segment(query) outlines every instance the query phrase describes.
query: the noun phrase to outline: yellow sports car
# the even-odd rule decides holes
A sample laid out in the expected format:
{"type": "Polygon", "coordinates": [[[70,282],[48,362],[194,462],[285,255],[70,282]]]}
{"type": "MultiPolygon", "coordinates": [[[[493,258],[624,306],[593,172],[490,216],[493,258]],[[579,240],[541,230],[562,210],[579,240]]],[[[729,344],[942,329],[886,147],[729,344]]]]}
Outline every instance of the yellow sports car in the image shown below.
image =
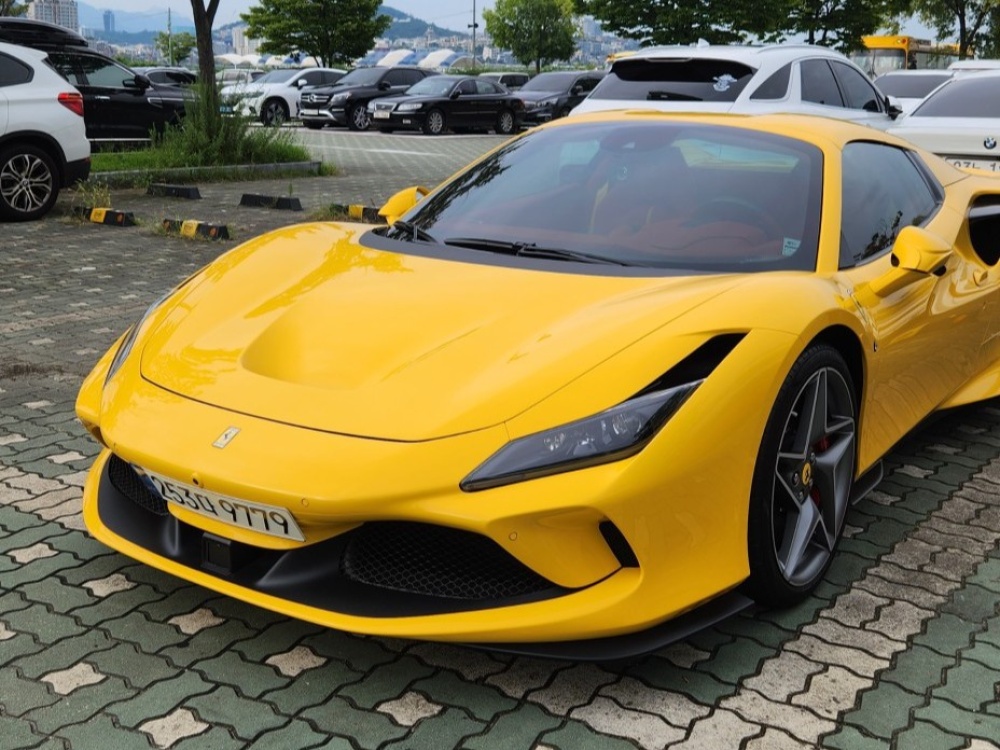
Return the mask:
{"type": "Polygon", "coordinates": [[[839,121],[798,115],[738,116],[616,112],[558,121],[510,140],[431,192],[404,190],[382,208],[386,225],[307,223],[268,233],[231,250],[158,301],[102,358],[79,392],[77,414],[103,448],[85,487],[84,520],[97,539],[152,566],[256,605],[345,631],[578,655],[645,650],[736,610],[750,599],[780,607],[807,596],[830,565],[849,505],[879,482],[881,455],[934,410],[996,396],[1000,390],[1000,180],[959,169],[890,135],[839,121]]]}

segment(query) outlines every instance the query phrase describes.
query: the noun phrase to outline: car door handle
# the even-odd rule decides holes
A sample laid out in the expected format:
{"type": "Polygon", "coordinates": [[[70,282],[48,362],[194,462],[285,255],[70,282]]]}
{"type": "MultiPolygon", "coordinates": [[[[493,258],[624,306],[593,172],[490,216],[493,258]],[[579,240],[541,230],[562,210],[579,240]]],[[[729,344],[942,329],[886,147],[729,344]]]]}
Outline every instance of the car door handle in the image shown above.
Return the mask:
{"type": "Polygon", "coordinates": [[[100,95],[98,96],[94,96],[95,100],[102,101],[110,101],[110,96],[106,96],[100,95]]]}

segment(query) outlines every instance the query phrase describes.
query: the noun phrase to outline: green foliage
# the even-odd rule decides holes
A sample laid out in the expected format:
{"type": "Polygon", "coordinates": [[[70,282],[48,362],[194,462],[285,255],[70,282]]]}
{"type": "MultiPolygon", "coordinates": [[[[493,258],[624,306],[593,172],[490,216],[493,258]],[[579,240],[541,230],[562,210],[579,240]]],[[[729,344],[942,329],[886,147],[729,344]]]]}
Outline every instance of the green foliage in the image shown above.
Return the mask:
{"type": "Polygon", "coordinates": [[[377,13],[382,0],[260,0],[240,17],[248,23],[247,36],[263,40],[260,48],[262,52],[282,55],[297,51],[314,56],[321,65],[346,64],[368,52],[374,44],[375,39],[389,27],[391,20],[389,16],[377,13]]]}
{"type": "Polygon", "coordinates": [[[21,16],[25,14],[28,8],[27,4],[20,4],[14,0],[0,0],[0,16],[21,16]]]}
{"type": "Polygon", "coordinates": [[[559,60],[567,60],[574,54],[577,29],[573,20],[573,0],[496,0],[494,9],[482,12],[487,31],[497,46],[511,50],[514,56],[524,65],[533,64],[537,73],[544,64],[559,60]]]}
{"type": "Polygon", "coordinates": [[[998,0],[912,0],[912,9],[924,23],[934,28],[940,38],[958,38],[961,57],[966,56],[971,48],[979,57],[983,56],[980,46],[988,46],[990,37],[997,32],[990,28],[990,22],[998,5],[998,0]]]}
{"type": "Polygon", "coordinates": [[[164,32],[159,32],[154,39],[155,48],[167,59],[169,65],[174,66],[189,57],[196,44],[195,36],[187,32],[174,33],[170,35],[164,32]]]}
{"type": "Polygon", "coordinates": [[[835,47],[845,52],[860,47],[862,35],[870,34],[891,24],[893,19],[906,12],[911,0],[791,0],[787,15],[788,22],[787,29],[791,34],[804,34],[807,42],[835,47]]]}

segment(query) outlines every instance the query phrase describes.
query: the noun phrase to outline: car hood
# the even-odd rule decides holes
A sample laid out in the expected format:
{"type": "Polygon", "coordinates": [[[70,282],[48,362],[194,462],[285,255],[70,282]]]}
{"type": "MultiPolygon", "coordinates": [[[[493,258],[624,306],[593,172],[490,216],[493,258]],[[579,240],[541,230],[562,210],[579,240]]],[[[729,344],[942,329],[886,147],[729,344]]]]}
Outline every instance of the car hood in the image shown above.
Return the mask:
{"type": "Polygon", "coordinates": [[[523,101],[540,101],[545,99],[556,98],[565,95],[565,92],[559,91],[523,91],[523,89],[518,91],[517,96],[519,98],[523,101]]]}
{"type": "MultiPolygon", "coordinates": [[[[252,240],[218,260],[163,307],[141,342],[142,377],[179,395],[230,410],[323,431],[401,441],[429,440],[497,425],[521,413],[653,331],[739,283],[740,276],[651,277],[570,273],[566,263],[529,261],[512,268],[496,255],[476,256],[473,251],[451,251],[462,258],[485,257],[489,264],[390,252],[365,246],[365,229],[333,224],[302,224],[252,240]]],[[[657,363],[654,380],[670,363],[657,363]]]]}
{"type": "Polygon", "coordinates": [[[259,96],[273,89],[276,85],[272,84],[244,83],[227,86],[220,90],[220,96],[227,96],[237,95],[245,97],[254,97],[259,96]]]}

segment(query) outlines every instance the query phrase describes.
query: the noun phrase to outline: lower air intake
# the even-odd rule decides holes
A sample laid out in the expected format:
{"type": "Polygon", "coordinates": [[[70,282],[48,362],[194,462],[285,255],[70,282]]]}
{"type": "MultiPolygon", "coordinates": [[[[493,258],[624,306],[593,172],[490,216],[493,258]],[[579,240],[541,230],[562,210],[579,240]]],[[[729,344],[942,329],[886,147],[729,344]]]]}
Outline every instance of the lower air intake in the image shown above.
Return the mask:
{"type": "Polygon", "coordinates": [[[157,515],[164,516],[168,515],[167,502],[144,483],[132,466],[116,455],[112,455],[108,464],[108,475],[113,486],[121,493],[137,505],[148,511],[157,515]]]}

